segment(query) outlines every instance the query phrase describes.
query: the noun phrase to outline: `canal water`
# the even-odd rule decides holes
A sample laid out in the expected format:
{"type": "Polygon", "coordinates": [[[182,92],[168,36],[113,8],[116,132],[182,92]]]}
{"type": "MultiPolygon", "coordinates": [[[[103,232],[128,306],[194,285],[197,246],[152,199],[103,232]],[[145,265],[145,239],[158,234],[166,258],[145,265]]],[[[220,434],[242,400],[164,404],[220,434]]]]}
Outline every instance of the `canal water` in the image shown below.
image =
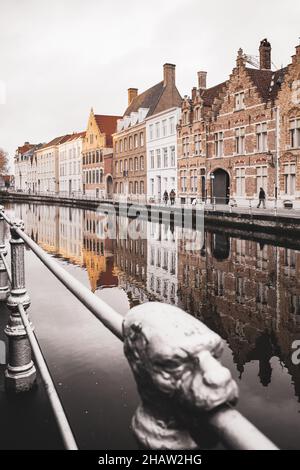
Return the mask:
{"type": "MultiPolygon", "coordinates": [[[[222,336],[226,343],[222,361],[231,371],[240,388],[240,398],[237,408],[281,448],[300,449],[300,365],[292,364],[293,340],[300,340],[300,251],[287,246],[277,246],[263,239],[253,240],[246,234],[237,238],[217,229],[198,233],[165,224],[145,222],[139,223],[140,238],[128,236],[128,225],[132,222],[125,218],[117,218],[116,229],[107,233],[105,216],[98,212],[66,207],[43,206],[31,204],[7,205],[8,213],[24,220],[26,232],[64,268],[123,315],[134,305],[155,300],[179,306],[202,321],[222,336]],[[183,235],[188,233],[196,243],[187,243],[183,235]]],[[[130,430],[130,421],[139,400],[130,369],[123,355],[121,342],[103,327],[54,277],[30,251],[26,250],[26,283],[31,299],[30,314],[41,346],[78,442],[80,449],[137,449],[130,430]]],[[[19,419],[23,418],[22,430],[35,427],[39,431],[30,437],[23,430],[24,446],[57,448],[61,446],[42,385],[29,396],[7,406],[7,398],[0,386],[0,410],[8,409],[19,419]]],[[[7,421],[5,435],[14,435],[7,421]]]]}

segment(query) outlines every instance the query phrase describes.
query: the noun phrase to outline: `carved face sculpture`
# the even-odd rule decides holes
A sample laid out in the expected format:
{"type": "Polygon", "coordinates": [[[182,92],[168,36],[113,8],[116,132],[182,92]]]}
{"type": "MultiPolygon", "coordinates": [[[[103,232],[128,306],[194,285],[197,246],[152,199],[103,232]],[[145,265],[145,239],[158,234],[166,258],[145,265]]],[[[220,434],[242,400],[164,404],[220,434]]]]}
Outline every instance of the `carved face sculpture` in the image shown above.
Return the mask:
{"type": "Polygon", "coordinates": [[[175,307],[159,303],[147,303],[132,309],[126,316],[123,324],[124,338],[124,349],[142,393],[143,393],[143,384],[147,383],[147,393],[151,392],[160,394],[170,399],[174,398],[178,402],[190,408],[195,408],[200,411],[210,410],[226,402],[236,401],[238,394],[237,384],[232,379],[230,371],[218,361],[223,349],[223,343],[220,337],[195,318],[175,307]]]}

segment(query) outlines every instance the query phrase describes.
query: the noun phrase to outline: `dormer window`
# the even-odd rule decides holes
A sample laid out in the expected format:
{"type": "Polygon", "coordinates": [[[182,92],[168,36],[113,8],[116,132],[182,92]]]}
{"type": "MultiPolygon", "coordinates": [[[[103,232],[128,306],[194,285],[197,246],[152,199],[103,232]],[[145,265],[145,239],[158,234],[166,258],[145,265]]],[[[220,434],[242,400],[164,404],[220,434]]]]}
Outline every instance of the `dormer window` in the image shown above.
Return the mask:
{"type": "Polygon", "coordinates": [[[238,110],[245,109],[244,99],[245,95],[244,92],[240,92],[235,94],[235,110],[238,110]]]}

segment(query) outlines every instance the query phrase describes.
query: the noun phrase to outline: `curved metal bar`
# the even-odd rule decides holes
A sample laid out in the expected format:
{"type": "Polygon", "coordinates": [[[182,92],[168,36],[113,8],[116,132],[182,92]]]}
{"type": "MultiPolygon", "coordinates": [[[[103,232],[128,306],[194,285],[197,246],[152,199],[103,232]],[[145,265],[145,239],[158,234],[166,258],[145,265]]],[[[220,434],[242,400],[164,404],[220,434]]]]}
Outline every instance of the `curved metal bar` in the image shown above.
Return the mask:
{"type": "Polygon", "coordinates": [[[67,450],[78,450],[76,442],[70,426],[67,419],[59,397],[57,393],[53,382],[45,361],[38,342],[32,329],[25,310],[22,304],[18,304],[18,309],[25,329],[33,352],[35,357],[36,363],[38,366],[41,377],[47,392],[52,409],[55,416],[56,420],[62,439],[67,450]]]}
{"type": "Polygon", "coordinates": [[[225,405],[212,412],[208,419],[209,423],[218,436],[220,440],[226,448],[238,450],[279,450],[277,446],[260,431],[247,419],[239,412],[227,405],[225,405]]]}

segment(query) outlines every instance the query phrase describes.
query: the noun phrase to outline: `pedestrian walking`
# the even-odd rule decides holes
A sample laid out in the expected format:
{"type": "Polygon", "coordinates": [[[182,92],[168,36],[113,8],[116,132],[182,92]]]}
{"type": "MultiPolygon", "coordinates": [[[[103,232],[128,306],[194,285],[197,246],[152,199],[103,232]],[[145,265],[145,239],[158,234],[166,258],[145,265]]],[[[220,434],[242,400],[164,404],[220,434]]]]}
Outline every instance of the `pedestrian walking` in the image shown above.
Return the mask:
{"type": "Polygon", "coordinates": [[[264,209],[266,208],[265,199],[266,199],[266,195],[264,190],[261,186],[259,194],[259,204],[257,206],[258,209],[261,205],[262,204],[264,209]]]}
{"type": "Polygon", "coordinates": [[[166,205],[167,205],[169,197],[167,190],[166,189],[163,195],[163,199],[166,205]]]}
{"type": "Polygon", "coordinates": [[[175,201],[176,194],[174,189],[172,189],[170,193],[170,199],[171,205],[174,205],[175,201]]]}

